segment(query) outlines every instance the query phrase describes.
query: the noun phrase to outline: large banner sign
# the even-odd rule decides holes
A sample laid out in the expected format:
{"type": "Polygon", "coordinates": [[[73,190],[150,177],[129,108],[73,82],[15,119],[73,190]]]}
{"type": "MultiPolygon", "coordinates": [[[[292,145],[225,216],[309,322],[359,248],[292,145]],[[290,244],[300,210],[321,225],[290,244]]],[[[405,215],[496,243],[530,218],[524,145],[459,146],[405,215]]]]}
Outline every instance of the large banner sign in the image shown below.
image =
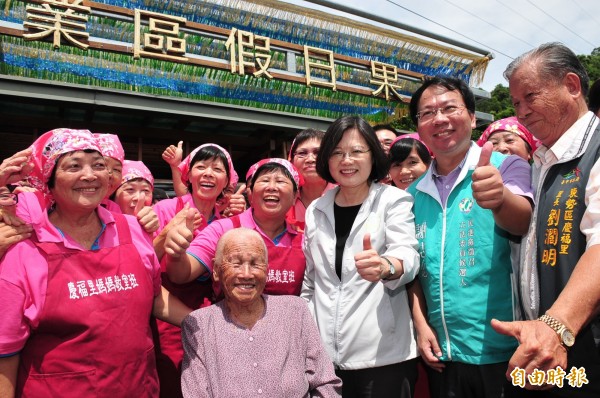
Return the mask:
{"type": "Polygon", "coordinates": [[[1,52],[0,73],[5,74],[156,95],[214,102],[327,118],[336,118],[344,114],[359,114],[372,121],[386,120],[392,115],[405,112],[405,104],[424,76],[440,74],[456,76],[476,85],[482,77],[489,59],[481,55],[437,44],[389,30],[273,0],[247,1],[218,0],[202,1],[130,0],[49,0],[15,1],[0,1],[4,12],[0,17],[1,52]]]}

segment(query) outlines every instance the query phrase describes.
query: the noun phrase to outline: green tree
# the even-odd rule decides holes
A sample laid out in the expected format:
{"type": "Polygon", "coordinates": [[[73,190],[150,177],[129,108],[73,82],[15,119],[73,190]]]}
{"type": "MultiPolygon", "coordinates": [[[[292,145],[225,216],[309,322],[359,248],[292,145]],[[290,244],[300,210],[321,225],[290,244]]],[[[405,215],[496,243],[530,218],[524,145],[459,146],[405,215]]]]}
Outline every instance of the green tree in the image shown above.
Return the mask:
{"type": "Polygon", "coordinates": [[[578,55],[579,60],[584,66],[590,78],[590,82],[592,83],[600,78],[600,47],[593,49],[590,55],[578,55]]]}

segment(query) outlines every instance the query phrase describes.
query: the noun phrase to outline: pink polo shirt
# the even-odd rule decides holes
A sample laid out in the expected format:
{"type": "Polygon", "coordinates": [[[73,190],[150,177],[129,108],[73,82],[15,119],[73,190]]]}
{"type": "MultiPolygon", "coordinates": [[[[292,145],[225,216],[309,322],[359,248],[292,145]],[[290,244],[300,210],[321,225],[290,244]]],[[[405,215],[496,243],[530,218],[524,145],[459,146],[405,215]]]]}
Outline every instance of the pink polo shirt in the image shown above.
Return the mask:
{"type": "MultiPolygon", "coordinates": [[[[213,266],[212,260],[215,254],[217,243],[221,236],[226,232],[235,228],[232,220],[227,218],[213,222],[198,234],[191,243],[186,252],[194,257],[204,265],[211,275],[213,266]]],[[[252,215],[252,208],[250,208],[239,215],[240,222],[241,226],[255,230],[267,241],[272,241],[256,224],[252,215]]],[[[293,238],[299,233],[289,225],[286,225],[286,230],[276,242],[272,243],[279,247],[291,247],[293,238]]]]}
{"type": "MultiPolygon", "coordinates": [[[[3,313],[0,325],[0,356],[5,356],[17,353],[22,349],[29,336],[31,327],[37,326],[45,302],[48,273],[48,265],[44,257],[30,239],[18,243],[9,249],[0,263],[0,307],[3,313]]],[[[131,234],[132,242],[138,250],[142,261],[153,282],[155,296],[160,293],[160,266],[152,245],[148,241],[147,235],[134,217],[125,215],[131,234]]],[[[86,250],[67,236],[63,236],[49,221],[47,212],[32,215],[41,219],[33,224],[34,230],[40,242],[64,242],[65,247],[77,250],[86,250]]],[[[119,246],[118,235],[113,215],[100,205],[97,209],[98,216],[105,227],[98,238],[97,245],[101,248],[119,246]]],[[[36,205],[33,201],[29,205],[36,205]]]]}

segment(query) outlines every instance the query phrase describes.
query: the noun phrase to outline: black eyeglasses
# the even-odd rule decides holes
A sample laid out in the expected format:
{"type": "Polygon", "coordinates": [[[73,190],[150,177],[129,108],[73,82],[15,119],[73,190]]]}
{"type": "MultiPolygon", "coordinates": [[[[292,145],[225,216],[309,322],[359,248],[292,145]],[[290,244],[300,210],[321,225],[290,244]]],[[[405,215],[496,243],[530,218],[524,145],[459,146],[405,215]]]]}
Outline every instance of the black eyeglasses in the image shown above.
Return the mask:
{"type": "Polygon", "coordinates": [[[0,206],[12,206],[17,204],[18,200],[18,195],[14,193],[2,193],[4,194],[0,194],[0,206]]]}

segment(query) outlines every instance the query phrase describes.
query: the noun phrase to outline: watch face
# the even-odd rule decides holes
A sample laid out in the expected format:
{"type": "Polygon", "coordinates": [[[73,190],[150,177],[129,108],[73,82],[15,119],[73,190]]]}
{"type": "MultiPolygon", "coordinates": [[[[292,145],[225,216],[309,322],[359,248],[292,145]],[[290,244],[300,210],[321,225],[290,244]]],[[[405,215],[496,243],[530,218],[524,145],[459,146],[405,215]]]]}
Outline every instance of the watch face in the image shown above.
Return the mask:
{"type": "Polygon", "coordinates": [[[575,339],[575,338],[571,332],[567,330],[564,330],[562,333],[562,341],[567,347],[571,347],[574,345],[575,339]]]}

